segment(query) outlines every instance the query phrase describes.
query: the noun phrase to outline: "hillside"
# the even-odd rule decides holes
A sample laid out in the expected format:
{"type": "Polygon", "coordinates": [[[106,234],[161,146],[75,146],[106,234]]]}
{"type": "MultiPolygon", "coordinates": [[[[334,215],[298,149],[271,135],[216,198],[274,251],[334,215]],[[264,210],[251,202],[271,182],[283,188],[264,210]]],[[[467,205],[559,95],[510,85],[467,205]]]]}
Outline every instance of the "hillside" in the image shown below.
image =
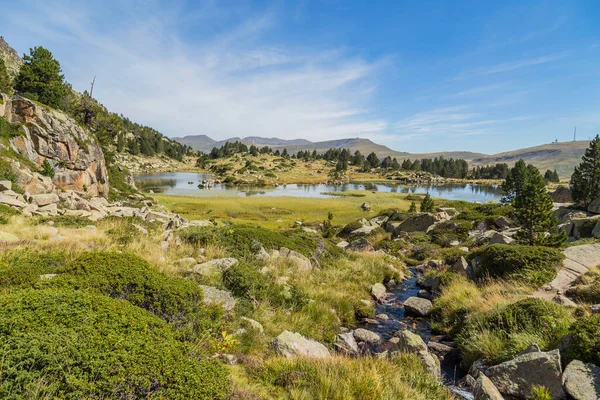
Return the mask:
{"type": "Polygon", "coordinates": [[[561,142],[553,143],[506,152],[472,159],[469,164],[476,165],[488,165],[498,163],[506,163],[510,165],[520,159],[532,164],[542,171],[549,169],[553,170],[556,169],[562,179],[570,176],[575,166],[579,164],[587,146],[589,145],[589,141],[585,141],[561,142]]]}

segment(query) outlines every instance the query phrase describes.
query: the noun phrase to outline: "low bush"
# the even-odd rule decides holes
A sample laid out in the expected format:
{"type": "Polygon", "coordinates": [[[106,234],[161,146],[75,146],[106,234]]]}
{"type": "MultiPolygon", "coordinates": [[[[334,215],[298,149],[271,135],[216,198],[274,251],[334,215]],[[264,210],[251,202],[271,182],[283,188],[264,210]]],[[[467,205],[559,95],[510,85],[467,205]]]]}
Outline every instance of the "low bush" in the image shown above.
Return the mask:
{"type": "Polygon", "coordinates": [[[576,359],[585,362],[590,362],[600,366],[600,335],[598,334],[600,331],[600,315],[596,314],[578,319],[573,325],[571,329],[572,336],[567,349],[567,355],[569,359],[576,359]]]}
{"type": "Polygon", "coordinates": [[[39,281],[41,275],[56,273],[59,267],[71,261],[74,256],[64,251],[53,249],[42,249],[30,247],[21,247],[17,248],[7,249],[0,255],[0,287],[6,288],[13,287],[23,287],[30,286],[39,281]]]}
{"type": "Polygon", "coordinates": [[[585,285],[579,285],[571,287],[567,292],[568,295],[573,298],[583,302],[595,304],[600,303],[600,281],[598,281],[585,285]]]}
{"type": "Polygon", "coordinates": [[[469,232],[472,227],[472,223],[469,221],[445,221],[437,224],[429,233],[431,238],[431,242],[439,245],[443,247],[449,247],[453,241],[464,242],[469,236],[469,232]]]}
{"type": "MultiPolygon", "coordinates": [[[[217,244],[223,247],[234,257],[240,258],[251,257],[263,247],[268,250],[285,247],[311,258],[317,247],[317,241],[313,235],[300,231],[290,231],[280,232],[254,226],[240,225],[233,225],[226,227],[193,227],[182,230],[179,234],[182,240],[189,244],[204,246],[211,244],[217,244]]],[[[341,254],[342,250],[326,242],[325,244],[327,251],[331,254],[341,254]]]]}
{"type": "Polygon", "coordinates": [[[17,211],[10,207],[6,205],[2,204],[0,204],[0,224],[8,224],[9,220],[11,216],[19,214],[17,211]]]}
{"type": "Polygon", "coordinates": [[[468,252],[456,247],[452,248],[446,248],[441,250],[436,257],[442,260],[446,265],[452,265],[459,261],[463,257],[468,257],[468,252]]]}
{"type": "Polygon", "coordinates": [[[189,356],[190,350],[176,338],[173,332],[165,322],[153,315],[124,301],[101,295],[66,289],[25,290],[0,297],[0,339],[3,343],[0,360],[0,397],[4,399],[45,398],[77,399],[106,398],[187,399],[191,398],[224,399],[230,386],[226,368],[213,361],[197,361],[189,356]]]}
{"type": "Polygon", "coordinates": [[[505,206],[498,203],[470,204],[463,205],[462,210],[456,218],[458,220],[462,220],[471,222],[475,224],[478,224],[484,221],[492,224],[495,219],[501,216],[509,216],[512,212],[512,206],[505,206]]]}
{"type": "Polygon", "coordinates": [[[555,277],[561,262],[565,256],[558,250],[542,246],[510,245],[498,245],[488,246],[470,253],[468,258],[470,262],[477,258],[476,263],[479,267],[475,269],[477,278],[499,278],[517,281],[536,288],[541,286],[549,282],[555,277]]]}
{"type": "Polygon", "coordinates": [[[95,223],[86,218],[81,217],[71,216],[63,215],[65,216],[45,217],[41,217],[35,222],[38,224],[45,224],[51,221],[53,222],[53,226],[57,227],[78,228],[82,228],[91,225],[95,223]]]}
{"type": "Polygon", "coordinates": [[[480,358],[501,361],[511,358],[532,344],[538,344],[543,351],[553,348],[564,335],[568,334],[570,326],[573,320],[569,311],[562,306],[537,298],[529,298],[507,305],[501,305],[488,312],[473,316],[464,327],[457,340],[463,352],[464,363],[469,364],[480,358]]]}
{"type": "Polygon", "coordinates": [[[401,354],[388,359],[362,358],[355,359],[340,357],[318,360],[307,358],[273,358],[255,365],[250,371],[251,377],[274,390],[274,397],[285,398],[288,394],[293,393],[293,398],[302,399],[329,399],[333,400],[352,399],[370,399],[374,400],[393,399],[413,399],[417,400],[434,399],[451,399],[449,392],[424,370],[423,366],[415,355],[401,354]]]}
{"type": "Polygon", "coordinates": [[[99,293],[111,297],[126,300],[135,305],[151,312],[176,326],[184,338],[194,338],[216,329],[220,316],[219,310],[205,307],[202,302],[203,296],[201,289],[194,283],[186,279],[168,276],[151,267],[147,262],[132,254],[107,252],[90,252],[82,255],[56,270],[60,275],[42,284],[55,287],[66,287],[99,293]]]}

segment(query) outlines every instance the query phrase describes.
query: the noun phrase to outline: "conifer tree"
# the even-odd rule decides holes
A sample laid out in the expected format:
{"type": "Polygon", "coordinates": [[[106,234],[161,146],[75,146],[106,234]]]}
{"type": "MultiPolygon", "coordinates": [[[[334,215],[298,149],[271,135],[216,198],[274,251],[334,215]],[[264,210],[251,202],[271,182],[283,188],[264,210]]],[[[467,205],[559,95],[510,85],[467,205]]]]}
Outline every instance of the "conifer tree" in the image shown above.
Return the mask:
{"type": "Polygon", "coordinates": [[[587,148],[579,166],[575,168],[574,172],[571,178],[570,184],[572,192],[572,197],[575,202],[583,206],[587,206],[596,198],[600,196],[600,136],[596,135],[587,148]]]}
{"type": "Polygon", "coordinates": [[[417,211],[417,207],[415,202],[413,201],[412,200],[409,208],[408,211],[410,213],[416,213],[417,211]]]}
{"type": "Polygon", "coordinates": [[[429,193],[427,193],[423,199],[420,206],[420,211],[423,212],[433,212],[435,207],[434,202],[429,193]]]}

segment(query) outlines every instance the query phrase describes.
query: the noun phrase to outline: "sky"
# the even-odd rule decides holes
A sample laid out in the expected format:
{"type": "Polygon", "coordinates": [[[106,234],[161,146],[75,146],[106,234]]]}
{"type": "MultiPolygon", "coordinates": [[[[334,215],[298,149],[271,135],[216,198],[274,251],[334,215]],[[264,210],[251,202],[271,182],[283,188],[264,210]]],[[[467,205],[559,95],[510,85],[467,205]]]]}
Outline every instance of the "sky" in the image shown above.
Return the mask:
{"type": "Polygon", "coordinates": [[[262,0],[76,1],[0,0],[0,33],[21,55],[38,44],[51,50],[60,63],[66,78],[77,91],[87,90],[95,75],[94,97],[111,110],[156,129],[170,137],[205,134],[219,141],[231,137],[259,136],[318,141],[354,137],[367,138],[400,151],[419,153],[439,151],[471,151],[492,154],[551,142],[572,140],[575,125],[578,139],[586,139],[600,132],[600,4],[597,0],[519,1],[444,1],[262,0]]]}

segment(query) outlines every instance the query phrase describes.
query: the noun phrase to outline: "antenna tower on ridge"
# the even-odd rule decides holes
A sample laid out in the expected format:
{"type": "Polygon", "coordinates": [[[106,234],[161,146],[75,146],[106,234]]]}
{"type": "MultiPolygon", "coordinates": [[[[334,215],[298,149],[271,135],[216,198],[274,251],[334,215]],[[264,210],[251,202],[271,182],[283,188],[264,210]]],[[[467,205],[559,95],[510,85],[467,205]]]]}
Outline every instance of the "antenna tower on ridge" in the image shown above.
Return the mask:
{"type": "Polygon", "coordinates": [[[576,126],[574,129],[574,136],[573,141],[576,141],[576,126]]]}

